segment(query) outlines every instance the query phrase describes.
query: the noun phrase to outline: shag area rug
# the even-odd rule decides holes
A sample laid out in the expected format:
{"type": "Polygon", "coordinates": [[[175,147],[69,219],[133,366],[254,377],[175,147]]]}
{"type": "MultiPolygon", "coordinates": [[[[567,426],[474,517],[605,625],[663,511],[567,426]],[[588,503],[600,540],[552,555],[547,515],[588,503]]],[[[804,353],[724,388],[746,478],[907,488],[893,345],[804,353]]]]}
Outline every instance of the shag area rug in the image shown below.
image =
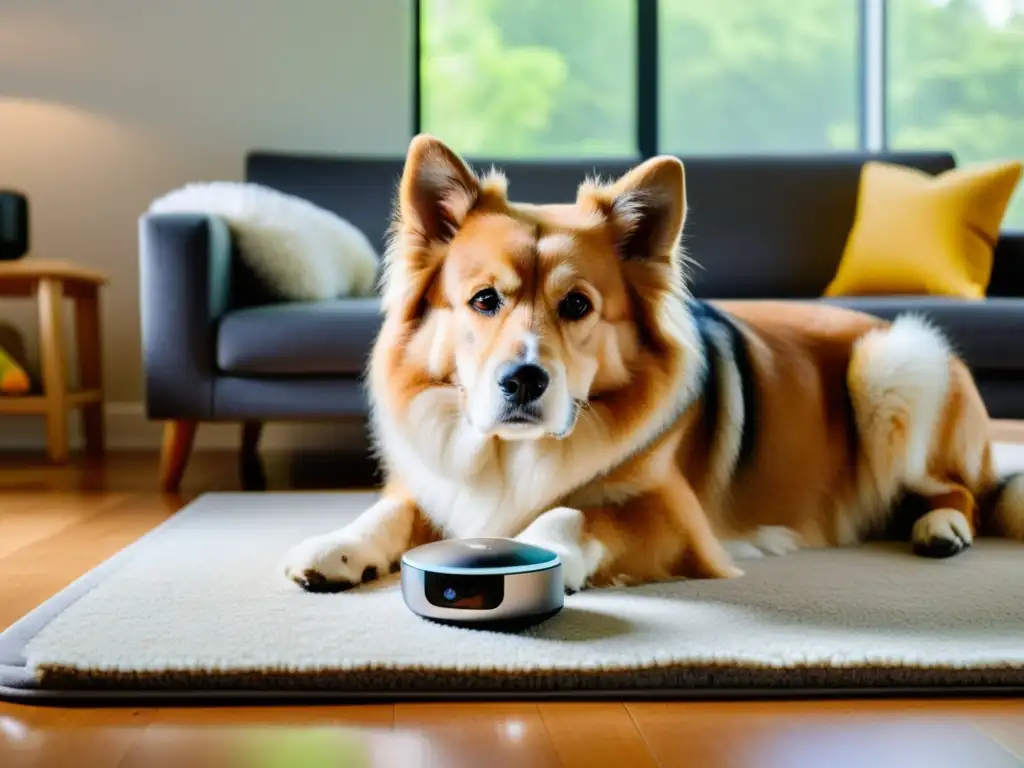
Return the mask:
{"type": "Polygon", "coordinates": [[[279,562],[291,543],[339,525],[372,502],[372,493],[208,493],[0,635],[0,697],[97,703],[135,699],[217,698],[238,699],[493,696],[661,696],[670,697],[1009,692],[1024,690],[1024,544],[986,539],[949,561],[921,559],[901,542],[745,561],[746,577],[737,580],[685,582],[581,592],[566,598],[565,610],[544,624],[514,635],[435,625],[412,614],[403,604],[396,576],[340,594],[307,594],[283,578],[279,562]]]}

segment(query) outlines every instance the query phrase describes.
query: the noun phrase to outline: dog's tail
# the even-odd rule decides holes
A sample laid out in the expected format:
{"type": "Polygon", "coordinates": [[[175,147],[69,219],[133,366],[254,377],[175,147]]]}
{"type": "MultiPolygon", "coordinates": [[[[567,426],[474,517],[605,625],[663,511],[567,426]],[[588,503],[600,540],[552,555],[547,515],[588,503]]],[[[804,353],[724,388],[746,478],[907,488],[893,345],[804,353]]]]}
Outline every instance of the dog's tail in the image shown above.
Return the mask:
{"type": "Polygon", "coordinates": [[[982,503],[983,525],[983,533],[1024,541],[1024,471],[1007,474],[987,495],[982,503]]]}

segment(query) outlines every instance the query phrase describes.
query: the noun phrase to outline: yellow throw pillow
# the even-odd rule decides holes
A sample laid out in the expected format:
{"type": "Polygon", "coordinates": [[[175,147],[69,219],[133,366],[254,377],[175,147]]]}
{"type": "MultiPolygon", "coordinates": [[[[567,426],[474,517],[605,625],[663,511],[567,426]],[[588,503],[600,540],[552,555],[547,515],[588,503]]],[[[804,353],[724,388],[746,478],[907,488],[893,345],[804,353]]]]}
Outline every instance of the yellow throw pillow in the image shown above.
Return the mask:
{"type": "Polygon", "coordinates": [[[934,176],[914,168],[869,160],[862,169],[855,217],[836,275],[826,289],[825,296],[884,295],[940,295],[976,299],[984,298],[991,277],[994,248],[1005,212],[1022,172],[1022,163],[1000,161],[955,168],[934,176]]]}

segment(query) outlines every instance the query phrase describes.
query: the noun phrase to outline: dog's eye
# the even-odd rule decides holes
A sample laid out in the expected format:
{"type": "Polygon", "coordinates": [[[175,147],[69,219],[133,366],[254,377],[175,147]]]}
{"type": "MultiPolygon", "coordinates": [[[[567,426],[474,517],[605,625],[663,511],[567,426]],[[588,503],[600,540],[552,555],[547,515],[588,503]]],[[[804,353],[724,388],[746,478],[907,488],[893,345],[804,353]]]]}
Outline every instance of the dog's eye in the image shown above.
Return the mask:
{"type": "Polygon", "coordinates": [[[572,291],[562,301],[559,306],[559,313],[562,318],[569,320],[579,320],[586,316],[592,309],[592,304],[586,295],[577,291],[572,291]]]}
{"type": "Polygon", "coordinates": [[[500,297],[496,290],[492,288],[488,288],[480,291],[473,296],[470,302],[471,307],[476,311],[482,314],[491,315],[497,311],[501,303],[500,297]]]}

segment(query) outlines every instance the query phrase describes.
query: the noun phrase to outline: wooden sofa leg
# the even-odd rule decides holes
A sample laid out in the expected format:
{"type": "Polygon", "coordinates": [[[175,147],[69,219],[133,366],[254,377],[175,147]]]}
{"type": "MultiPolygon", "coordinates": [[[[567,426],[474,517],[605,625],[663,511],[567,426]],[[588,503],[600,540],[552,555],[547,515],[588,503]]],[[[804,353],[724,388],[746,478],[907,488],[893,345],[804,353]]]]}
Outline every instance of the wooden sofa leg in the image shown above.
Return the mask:
{"type": "Polygon", "coordinates": [[[163,439],[160,464],[160,487],[162,492],[175,493],[179,490],[181,481],[187,466],[194,442],[198,421],[181,421],[168,421],[164,427],[163,439]]]}

